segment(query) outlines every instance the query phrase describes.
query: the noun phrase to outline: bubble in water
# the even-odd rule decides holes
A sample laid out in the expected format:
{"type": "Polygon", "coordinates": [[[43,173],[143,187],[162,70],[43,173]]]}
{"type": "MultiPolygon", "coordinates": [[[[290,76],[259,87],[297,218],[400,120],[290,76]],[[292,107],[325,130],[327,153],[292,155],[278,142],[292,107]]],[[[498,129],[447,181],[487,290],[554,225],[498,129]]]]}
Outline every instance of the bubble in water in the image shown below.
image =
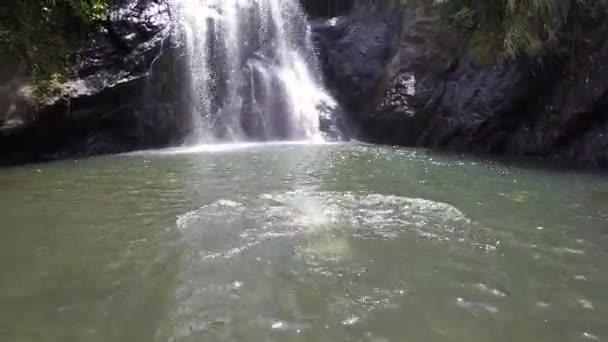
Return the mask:
{"type": "Polygon", "coordinates": [[[562,254],[565,254],[582,255],[586,253],[583,250],[570,248],[564,247],[560,247],[562,248],[555,248],[553,249],[554,251],[562,254]]]}
{"type": "Polygon", "coordinates": [[[350,317],[342,321],[342,324],[345,325],[353,325],[359,322],[360,318],[356,316],[350,316],[350,317]]]}
{"type": "Polygon", "coordinates": [[[480,309],[490,313],[495,314],[499,312],[498,308],[492,305],[486,303],[480,302],[473,302],[465,300],[464,298],[458,297],[456,300],[456,304],[460,307],[465,309],[470,310],[476,311],[480,309]]]}
{"type": "Polygon", "coordinates": [[[271,327],[274,330],[284,330],[286,326],[286,324],[285,323],[281,321],[276,321],[278,322],[274,322],[271,327]]]}
{"type": "Polygon", "coordinates": [[[491,288],[486,285],[487,284],[480,283],[475,286],[480,290],[488,293],[498,297],[506,297],[507,295],[506,293],[495,288],[491,288]]]}
{"type": "Polygon", "coordinates": [[[599,340],[599,337],[595,335],[588,332],[584,332],[583,334],[582,332],[582,336],[588,339],[593,340],[599,340]]]}
{"type": "Polygon", "coordinates": [[[594,309],[593,303],[588,300],[584,299],[580,298],[582,299],[578,299],[577,301],[583,308],[592,310],[593,309],[594,309]]]}

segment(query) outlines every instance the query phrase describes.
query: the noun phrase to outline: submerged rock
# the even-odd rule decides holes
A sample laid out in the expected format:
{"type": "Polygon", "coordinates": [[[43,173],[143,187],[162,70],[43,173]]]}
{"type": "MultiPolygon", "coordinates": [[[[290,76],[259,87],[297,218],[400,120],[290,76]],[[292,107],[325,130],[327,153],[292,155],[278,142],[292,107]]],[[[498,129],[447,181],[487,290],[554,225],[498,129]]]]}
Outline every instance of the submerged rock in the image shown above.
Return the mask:
{"type": "Polygon", "coordinates": [[[108,23],[105,30],[90,37],[78,53],[78,63],[72,66],[73,78],[56,84],[53,92],[42,99],[35,98],[31,81],[24,70],[0,75],[0,80],[12,85],[0,91],[0,164],[10,164],[129,151],[136,149],[165,146],[179,141],[189,126],[189,117],[181,107],[186,102],[181,87],[185,82],[182,78],[185,73],[180,71],[179,52],[170,36],[171,23],[168,3],[162,0],[136,0],[120,2],[110,10],[108,23]]]}
{"type": "Polygon", "coordinates": [[[361,137],[369,141],[382,143],[544,158],[584,166],[608,167],[608,116],[606,112],[608,101],[608,43],[604,38],[608,32],[605,14],[572,25],[580,25],[580,46],[573,52],[571,39],[562,38],[557,46],[537,57],[499,60],[489,63],[480,63],[466,41],[454,29],[446,29],[437,18],[420,16],[405,12],[400,16],[394,12],[359,8],[348,16],[318,23],[314,27],[328,84],[349,110],[353,119],[359,124],[361,137]]]}

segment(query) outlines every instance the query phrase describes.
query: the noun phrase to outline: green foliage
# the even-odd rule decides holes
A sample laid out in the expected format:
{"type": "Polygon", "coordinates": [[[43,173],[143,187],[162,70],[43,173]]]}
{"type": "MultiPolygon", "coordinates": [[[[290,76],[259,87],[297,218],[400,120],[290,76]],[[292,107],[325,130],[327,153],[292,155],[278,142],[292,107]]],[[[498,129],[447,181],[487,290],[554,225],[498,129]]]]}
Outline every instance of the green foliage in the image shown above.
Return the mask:
{"type": "Polygon", "coordinates": [[[107,7],[106,0],[3,0],[0,6],[0,54],[6,55],[20,61],[28,67],[37,85],[37,93],[41,95],[49,92],[49,85],[56,84],[67,73],[66,66],[76,47],[91,30],[100,28],[106,17],[107,7]]]}
{"type": "Polygon", "coordinates": [[[556,43],[559,32],[567,22],[584,20],[579,17],[580,13],[586,11],[593,11],[605,16],[606,12],[606,0],[402,0],[404,4],[414,8],[418,11],[422,10],[427,14],[431,12],[438,15],[449,26],[469,34],[472,49],[480,54],[481,59],[485,59],[491,55],[490,50],[496,50],[495,57],[513,58],[520,55],[534,56],[540,53],[545,47],[549,47],[556,43]]]}
{"type": "Polygon", "coordinates": [[[71,0],[72,3],[76,2],[81,6],[76,9],[76,13],[81,13],[82,18],[87,22],[97,24],[99,24],[106,20],[106,15],[108,7],[106,0],[91,0],[87,1],[83,0],[75,1],[77,0],[71,0]]]}

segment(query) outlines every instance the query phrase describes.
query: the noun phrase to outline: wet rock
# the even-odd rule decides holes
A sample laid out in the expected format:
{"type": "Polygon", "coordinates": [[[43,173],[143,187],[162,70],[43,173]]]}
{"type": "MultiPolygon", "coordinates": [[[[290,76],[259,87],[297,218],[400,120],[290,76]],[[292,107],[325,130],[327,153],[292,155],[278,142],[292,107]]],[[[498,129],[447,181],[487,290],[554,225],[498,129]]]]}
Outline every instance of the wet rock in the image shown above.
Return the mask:
{"type": "Polygon", "coordinates": [[[363,9],[355,9],[353,15],[325,20],[316,20],[312,22],[313,38],[318,48],[320,60],[328,87],[333,90],[333,94],[343,107],[349,112],[356,116],[363,116],[374,108],[376,102],[382,97],[388,78],[387,66],[393,57],[399,42],[399,35],[401,22],[399,13],[382,12],[370,17],[363,9]]]}
{"type": "Polygon", "coordinates": [[[483,63],[478,62],[465,39],[452,29],[446,29],[435,17],[423,17],[404,11],[400,26],[390,19],[399,16],[392,12],[367,10],[364,15],[356,13],[314,26],[328,84],[350,111],[351,118],[359,123],[361,138],[374,142],[516,156],[528,156],[564,162],[574,165],[608,167],[608,43],[604,38],[608,32],[608,25],[601,15],[575,24],[580,26],[580,38],[574,54],[571,39],[564,35],[557,46],[535,58],[522,58],[483,63]]]}
{"type": "Polygon", "coordinates": [[[168,3],[163,0],[135,0],[121,2],[110,10],[110,19],[104,31],[91,36],[79,51],[77,63],[72,66],[74,77],[56,86],[56,91],[43,99],[34,99],[30,80],[25,72],[12,75],[0,75],[3,79],[15,83],[11,91],[0,92],[0,103],[6,111],[0,113],[0,164],[10,164],[129,151],[136,149],[164,146],[179,142],[187,130],[189,117],[182,107],[187,93],[180,88],[184,83],[179,49],[169,33],[172,29],[168,3]]]}

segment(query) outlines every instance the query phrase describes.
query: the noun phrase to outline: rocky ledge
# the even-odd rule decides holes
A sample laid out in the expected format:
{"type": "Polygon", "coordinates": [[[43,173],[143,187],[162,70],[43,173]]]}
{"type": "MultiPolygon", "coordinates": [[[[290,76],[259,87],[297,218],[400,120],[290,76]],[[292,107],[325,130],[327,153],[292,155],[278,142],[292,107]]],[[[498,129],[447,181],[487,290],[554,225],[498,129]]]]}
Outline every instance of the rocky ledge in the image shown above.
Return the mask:
{"type": "Polygon", "coordinates": [[[588,19],[579,29],[584,42],[573,54],[570,41],[562,41],[561,46],[534,59],[523,58],[498,61],[491,63],[479,63],[463,37],[453,30],[445,30],[437,18],[421,18],[411,14],[358,8],[349,16],[314,23],[314,35],[321,54],[327,83],[358,125],[361,138],[372,142],[546,159],[584,167],[608,167],[608,40],[608,21],[588,19]]]}
{"type": "Polygon", "coordinates": [[[109,21],[104,31],[96,34],[79,50],[79,62],[73,66],[73,78],[56,85],[53,93],[42,99],[35,99],[32,82],[24,71],[20,70],[17,63],[10,69],[5,62],[0,78],[4,85],[0,89],[0,164],[5,165],[128,151],[139,149],[165,146],[179,142],[188,128],[190,117],[180,105],[187,102],[182,96],[189,93],[180,89],[186,81],[178,79],[186,74],[177,70],[183,66],[172,43],[170,12],[167,3],[161,0],[134,0],[118,2],[119,6],[110,9],[109,21]]]}

